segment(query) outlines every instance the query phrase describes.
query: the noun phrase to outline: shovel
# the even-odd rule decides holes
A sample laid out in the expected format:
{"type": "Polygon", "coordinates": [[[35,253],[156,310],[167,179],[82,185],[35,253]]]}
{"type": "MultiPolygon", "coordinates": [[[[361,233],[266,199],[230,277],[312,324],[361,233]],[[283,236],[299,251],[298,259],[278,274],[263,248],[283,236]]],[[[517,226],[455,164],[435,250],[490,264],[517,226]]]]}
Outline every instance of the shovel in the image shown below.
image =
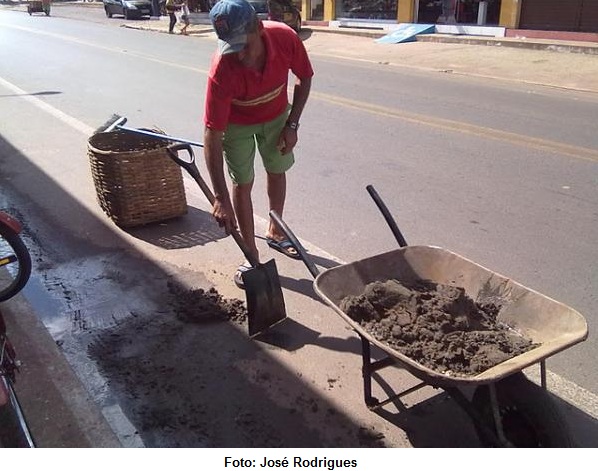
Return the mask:
{"type": "Polygon", "coordinates": [[[133,128],[124,126],[127,121],[127,118],[116,114],[113,114],[105,123],[94,131],[94,134],[104,132],[111,132],[115,130],[119,130],[141,135],[152,137],[171,142],[184,143],[200,147],[203,147],[203,143],[183,138],[176,137],[144,129],[133,128]]]}
{"type": "MultiPolygon", "coordinates": [[[[242,278],[246,294],[248,317],[248,329],[250,337],[254,337],[278,323],[286,319],[286,310],[280,281],[274,259],[262,264],[251,253],[237,230],[233,229],[231,235],[253,268],[242,273],[242,278]]],[[[193,151],[189,144],[175,144],[167,147],[168,155],[180,166],[185,169],[198,184],[200,188],[209,201],[213,206],[215,198],[211,190],[202,178],[196,165],[193,151]],[[180,150],[188,152],[189,160],[183,160],[177,155],[180,150]]]]}

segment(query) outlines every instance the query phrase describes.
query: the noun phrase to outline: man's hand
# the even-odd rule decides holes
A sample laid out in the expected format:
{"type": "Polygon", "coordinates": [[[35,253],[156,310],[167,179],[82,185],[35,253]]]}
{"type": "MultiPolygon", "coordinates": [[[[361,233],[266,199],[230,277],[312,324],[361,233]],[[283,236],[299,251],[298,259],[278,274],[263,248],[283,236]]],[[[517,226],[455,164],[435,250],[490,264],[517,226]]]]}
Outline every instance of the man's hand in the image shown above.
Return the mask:
{"type": "Polygon", "coordinates": [[[218,199],[215,199],[212,210],[212,214],[218,223],[220,227],[224,228],[227,235],[230,235],[233,230],[237,228],[235,214],[229,198],[224,202],[218,199]]]}
{"type": "Polygon", "coordinates": [[[284,126],[278,141],[277,147],[283,156],[284,155],[292,151],[296,144],[298,140],[297,130],[292,129],[287,126],[284,126]]]}

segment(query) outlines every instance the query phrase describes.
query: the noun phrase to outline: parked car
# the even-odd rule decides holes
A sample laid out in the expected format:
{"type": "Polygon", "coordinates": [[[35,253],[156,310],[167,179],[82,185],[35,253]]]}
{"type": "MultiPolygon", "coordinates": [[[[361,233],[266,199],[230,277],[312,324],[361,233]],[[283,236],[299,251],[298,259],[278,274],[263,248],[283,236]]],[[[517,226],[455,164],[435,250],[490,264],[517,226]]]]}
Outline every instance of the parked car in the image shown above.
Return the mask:
{"type": "Polygon", "coordinates": [[[150,16],[152,12],[152,4],[151,0],[102,0],[103,2],[105,12],[107,17],[111,19],[113,15],[122,15],[125,19],[140,18],[144,16],[150,16]]]}
{"type": "Polygon", "coordinates": [[[267,0],[248,0],[251,6],[253,7],[257,14],[258,19],[265,20],[269,19],[268,2],[267,0]]]}
{"type": "Polygon", "coordinates": [[[258,18],[282,22],[293,28],[296,32],[300,32],[302,21],[300,10],[294,6],[291,0],[248,0],[256,11],[258,18]]]}

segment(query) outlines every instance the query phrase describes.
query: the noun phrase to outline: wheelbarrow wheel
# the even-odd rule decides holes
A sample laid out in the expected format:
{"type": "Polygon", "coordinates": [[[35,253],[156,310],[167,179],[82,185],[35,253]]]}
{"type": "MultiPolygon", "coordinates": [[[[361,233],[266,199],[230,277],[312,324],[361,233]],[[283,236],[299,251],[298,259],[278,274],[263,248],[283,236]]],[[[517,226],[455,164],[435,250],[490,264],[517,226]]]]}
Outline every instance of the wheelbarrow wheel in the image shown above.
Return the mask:
{"type": "MultiPolygon", "coordinates": [[[[569,432],[553,401],[543,388],[530,381],[521,373],[517,373],[495,383],[500,416],[505,437],[513,446],[524,448],[560,448],[573,446],[569,432]]],[[[478,410],[486,427],[496,433],[495,424],[492,411],[489,386],[482,386],[477,388],[472,400],[472,405],[478,410]]],[[[475,424],[482,446],[493,446],[479,424],[475,424]]]]}

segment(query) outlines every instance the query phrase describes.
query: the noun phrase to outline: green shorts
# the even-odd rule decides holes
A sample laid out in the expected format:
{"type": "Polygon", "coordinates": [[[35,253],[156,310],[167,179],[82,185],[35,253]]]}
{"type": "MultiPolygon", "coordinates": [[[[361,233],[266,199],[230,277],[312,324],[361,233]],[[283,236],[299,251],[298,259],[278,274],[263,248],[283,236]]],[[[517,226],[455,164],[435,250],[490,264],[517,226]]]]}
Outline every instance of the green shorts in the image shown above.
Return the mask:
{"type": "Polygon", "coordinates": [[[229,174],[233,182],[237,184],[243,184],[250,183],[254,178],[254,163],[256,143],[266,172],[280,174],[290,169],[294,162],[294,156],[292,152],[282,155],[277,147],[279,138],[288,116],[288,111],[285,111],[275,119],[268,122],[254,125],[245,125],[229,124],[224,134],[223,143],[224,155],[227,165],[229,174]]]}

